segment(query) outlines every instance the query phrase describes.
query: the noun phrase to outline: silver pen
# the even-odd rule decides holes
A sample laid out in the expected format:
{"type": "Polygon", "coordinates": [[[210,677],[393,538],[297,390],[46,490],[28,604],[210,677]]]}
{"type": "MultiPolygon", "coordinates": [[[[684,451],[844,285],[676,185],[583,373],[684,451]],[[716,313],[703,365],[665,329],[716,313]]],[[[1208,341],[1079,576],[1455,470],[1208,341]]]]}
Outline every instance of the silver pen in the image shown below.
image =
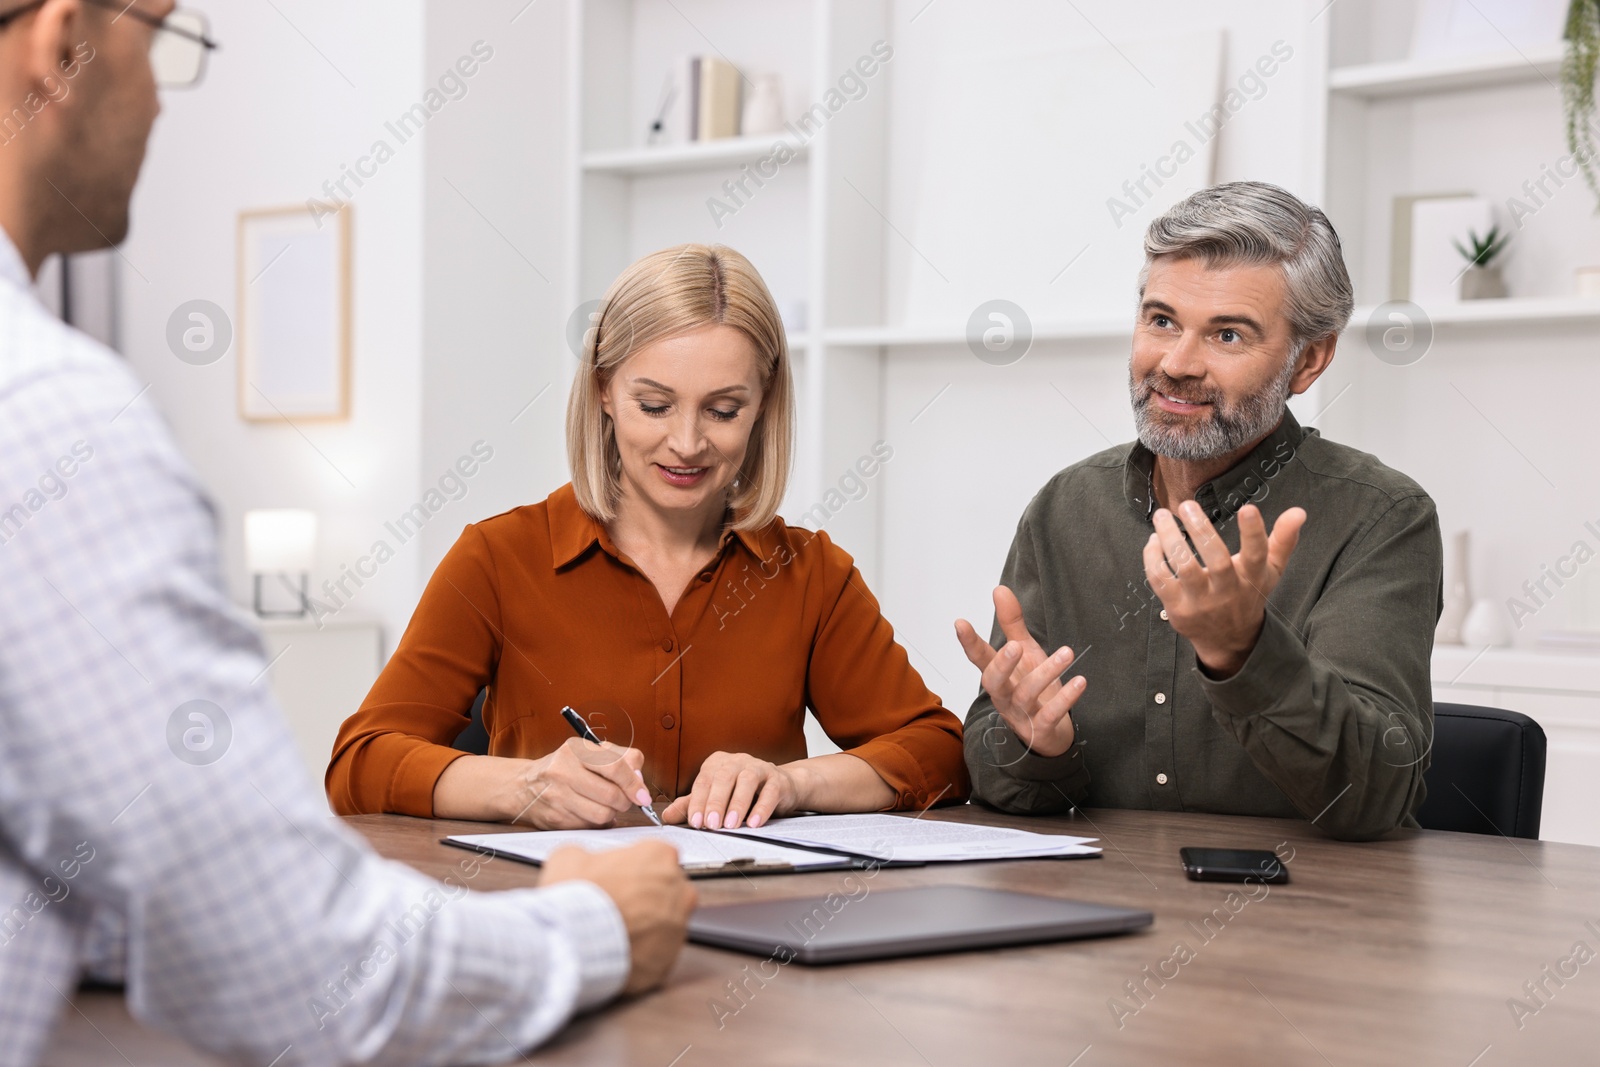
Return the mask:
{"type": "MultiPolygon", "coordinates": [[[[569,706],[564,706],[560,713],[578,736],[597,745],[602,743],[579,713],[569,706]]],[[[663,826],[662,821],[650,805],[640,805],[640,809],[655,826],[663,826]]],[[[641,776],[641,785],[645,784],[641,776]]]]}

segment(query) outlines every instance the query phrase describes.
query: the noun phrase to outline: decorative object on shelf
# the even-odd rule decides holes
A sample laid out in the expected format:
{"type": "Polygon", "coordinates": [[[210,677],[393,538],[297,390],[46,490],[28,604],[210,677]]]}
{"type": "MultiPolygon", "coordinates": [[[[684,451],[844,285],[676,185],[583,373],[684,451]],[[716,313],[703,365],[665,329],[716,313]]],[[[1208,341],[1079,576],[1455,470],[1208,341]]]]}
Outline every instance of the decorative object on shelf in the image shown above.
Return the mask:
{"type": "Polygon", "coordinates": [[[1582,298],[1595,299],[1600,299],[1600,265],[1577,268],[1575,272],[1576,284],[1576,295],[1582,298]]]}
{"type": "Polygon", "coordinates": [[[744,99],[741,122],[740,134],[746,136],[776,134],[783,130],[785,122],[783,85],[781,76],[776,74],[762,74],[753,78],[753,88],[744,99]]]}
{"type": "Polygon", "coordinates": [[[248,421],[339,420],[348,417],[350,365],[350,235],[352,207],[347,204],[331,214],[304,206],[239,213],[238,225],[238,403],[241,417],[248,421]]]}
{"type": "Polygon", "coordinates": [[[1464,530],[1456,533],[1452,540],[1452,552],[1446,569],[1443,608],[1435,633],[1435,645],[1463,645],[1462,628],[1473,603],[1469,581],[1470,555],[1470,534],[1464,530]]]}
{"type": "Polygon", "coordinates": [[[1440,197],[1414,201],[1412,205],[1411,273],[1409,300],[1427,310],[1461,301],[1459,281],[1462,276],[1462,265],[1453,245],[1459,235],[1470,232],[1483,233],[1495,225],[1493,203],[1486,198],[1474,196],[1440,197]]]}
{"type": "Polygon", "coordinates": [[[1600,0],[1571,0],[1564,33],[1565,51],[1561,72],[1561,82],[1568,147],[1597,199],[1597,211],[1600,211],[1600,143],[1595,134],[1600,121],[1596,105],[1596,81],[1600,74],[1600,0]]]}
{"type": "Polygon", "coordinates": [[[1566,0],[1419,0],[1410,51],[1412,58],[1428,58],[1518,51],[1557,41],[1561,33],[1566,0]]]}
{"type": "Polygon", "coordinates": [[[670,72],[664,80],[655,117],[651,124],[646,141],[647,145],[653,146],[677,143],[687,140],[684,118],[685,110],[678,105],[684,94],[677,75],[670,72]]]}
{"type": "Polygon", "coordinates": [[[244,527],[246,567],[253,580],[253,608],[259,617],[297,618],[309,615],[309,575],[314,565],[317,522],[316,513],[302,509],[259,509],[244,512],[244,527]],[[294,609],[267,608],[263,594],[263,577],[275,576],[281,586],[294,596],[294,609]]]}
{"type": "Polygon", "coordinates": [[[1482,598],[1473,604],[1461,627],[1462,644],[1474,647],[1508,647],[1511,643],[1511,629],[1506,612],[1502,606],[1487,598],[1482,598]]]}
{"type": "Polygon", "coordinates": [[[1415,205],[1420,201],[1469,199],[1473,194],[1465,191],[1457,192],[1405,195],[1393,197],[1391,215],[1390,281],[1389,300],[1394,301],[1407,301],[1411,300],[1413,215],[1415,205]]]}
{"type": "Polygon", "coordinates": [[[646,141],[649,146],[689,143],[735,137],[741,133],[742,76],[737,68],[721,58],[701,56],[684,56],[679,58],[664,82],[655,118],[651,122],[646,141]]]}
{"type": "Polygon", "coordinates": [[[1460,295],[1462,300],[1499,299],[1507,297],[1508,293],[1499,265],[1494,261],[1500,256],[1509,240],[1509,235],[1501,232],[1496,225],[1480,236],[1475,230],[1469,230],[1467,236],[1468,245],[1464,246],[1458,239],[1451,242],[1468,264],[1460,279],[1460,295]]]}

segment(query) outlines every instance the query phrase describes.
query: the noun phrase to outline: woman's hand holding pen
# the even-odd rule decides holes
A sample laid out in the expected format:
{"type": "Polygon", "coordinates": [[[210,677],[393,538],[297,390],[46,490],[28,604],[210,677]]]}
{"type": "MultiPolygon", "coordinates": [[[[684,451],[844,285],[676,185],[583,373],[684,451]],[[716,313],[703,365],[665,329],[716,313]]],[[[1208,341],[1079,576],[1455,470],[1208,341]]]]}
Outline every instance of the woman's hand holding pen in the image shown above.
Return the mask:
{"type": "Polygon", "coordinates": [[[522,809],[511,816],[512,821],[534,825],[541,829],[577,829],[610,826],[618,814],[650,804],[651,797],[640,772],[645,758],[639,750],[606,743],[598,744],[575,737],[568,740],[548,756],[532,761],[516,761],[523,765],[516,793],[521,799],[522,809]]]}

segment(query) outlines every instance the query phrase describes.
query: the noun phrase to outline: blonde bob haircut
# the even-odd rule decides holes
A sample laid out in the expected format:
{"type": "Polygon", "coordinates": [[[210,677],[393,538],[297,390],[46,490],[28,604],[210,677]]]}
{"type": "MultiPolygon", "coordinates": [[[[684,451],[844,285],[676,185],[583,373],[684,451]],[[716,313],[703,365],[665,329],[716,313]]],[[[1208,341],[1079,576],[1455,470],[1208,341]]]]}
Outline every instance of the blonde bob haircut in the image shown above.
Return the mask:
{"type": "Polygon", "coordinates": [[[661,340],[717,324],[740,330],[753,345],[764,397],[741,468],[728,494],[736,529],[751,530],[767,526],[776,516],[788,482],[794,423],[793,384],[785,334],[775,302],[758,272],[742,254],[721,245],[685,244],[646,255],[626,269],[608,289],[584,339],[581,360],[569,398],[566,427],[568,455],[576,499],[584,511],[601,523],[614,519],[621,492],[621,460],[612,419],[603,410],[601,399],[620,366],[635,352],[661,340]]]}

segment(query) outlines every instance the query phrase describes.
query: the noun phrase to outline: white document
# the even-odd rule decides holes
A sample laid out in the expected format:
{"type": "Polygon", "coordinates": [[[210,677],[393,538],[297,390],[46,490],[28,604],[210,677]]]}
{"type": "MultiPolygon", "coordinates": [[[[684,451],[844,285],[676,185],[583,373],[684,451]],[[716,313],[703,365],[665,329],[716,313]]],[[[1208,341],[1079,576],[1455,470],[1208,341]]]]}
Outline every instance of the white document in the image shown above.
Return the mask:
{"type": "Polygon", "coordinates": [[[831,849],[886,861],[925,862],[1097,855],[1101,850],[1088,838],[1041,834],[1014,829],[882,814],[854,815],[820,815],[778,819],[756,829],[740,828],[736,833],[770,840],[831,849]]]}
{"type": "Polygon", "coordinates": [[[785,847],[779,844],[736,837],[713,831],[695,830],[680,826],[631,826],[597,830],[542,831],[451,836],[450,842],[541,863],[556,849],[566,845],[577,845],[592,852],[620,848],[645,840],[662,840],[677,849],[680,863],[687,871],[705,871],[733,864],[748,864],[756,868],[789,865],[798,870],[839,865],[841,857],[785,847]]]}

